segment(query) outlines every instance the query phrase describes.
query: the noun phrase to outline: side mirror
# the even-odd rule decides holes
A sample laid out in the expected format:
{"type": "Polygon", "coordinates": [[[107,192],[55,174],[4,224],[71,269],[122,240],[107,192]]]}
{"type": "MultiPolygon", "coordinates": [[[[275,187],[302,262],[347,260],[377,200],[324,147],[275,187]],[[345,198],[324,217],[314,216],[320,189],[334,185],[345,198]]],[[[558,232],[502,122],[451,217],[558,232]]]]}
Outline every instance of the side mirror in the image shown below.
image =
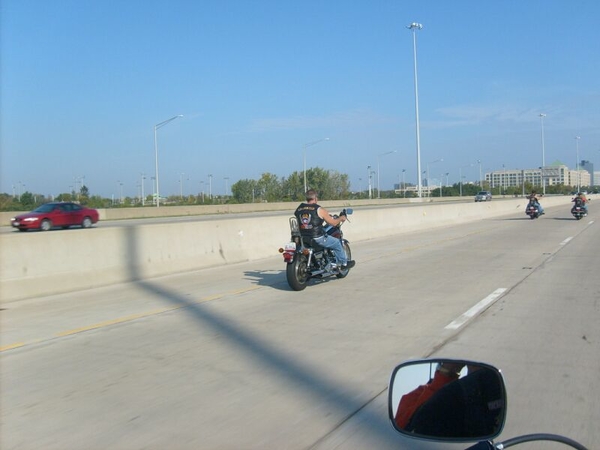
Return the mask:
{"type": "Polygon", "coordinates": [[[435,359],[404,362],[393,370],[389,388],[388,406],[389,416],[393,426],[399,433],[417,438],[441,441],[454,441],[492,440],[501,433],[506,419],[506,393],[503,379],[499,370],[488,364],[466,360],[444,359],[435,359]]]}

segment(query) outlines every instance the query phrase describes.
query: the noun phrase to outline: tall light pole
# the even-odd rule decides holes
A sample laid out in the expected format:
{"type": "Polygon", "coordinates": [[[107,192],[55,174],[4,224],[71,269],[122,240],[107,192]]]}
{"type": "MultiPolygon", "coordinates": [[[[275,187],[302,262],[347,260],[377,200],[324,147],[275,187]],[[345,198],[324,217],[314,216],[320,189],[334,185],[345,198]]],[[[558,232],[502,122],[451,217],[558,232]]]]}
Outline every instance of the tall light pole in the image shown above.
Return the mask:
{"type": "Polygon", "coordinates": [[[481,160],[478,159],[477,162],[479,165],[479,183],[480,191],[482,188],[482,171],[481,160]]]}
{"type": "Polygon", "coordinates": [[[180,173],[179,179],[180,189],[180,200],[183,200],[183,177],[184,173],[180,173]]]}
{"type": "Polygon", "coordinates": [[[307,185],[306,166],[306,149],[323,141],[325,141],[329,140],[328,136],[327,138],[320,139],[303,145],[303,166],[304,188],[304,192],[306,193],[308,189],[307,185]]]}
{"type": "Polygon", "coordinates": [[[141,175],[141,188],[142,206],[145,206],[145,197],[144,189],[145,181],[146,177],[144,172],[142,172],[141,175]]]}
{"type": "Polygon", "coordinates": [[[545,153],[544,130],[544,119],[547,115],[543,113],[540,113],[539,115],[541,123],[541,135],[542,157],[542,163],[541,174],[542,190],[544,195],[546,191],[546,184],[544,175],[545,169],[545,153]]]}
{"type": "Polygon", "coordinates": [[[380,199],[380,157],[386,155],[398,152],[395,150],[387,152],[377,155],[377,198],[380,199]]]}
{"type": "Polygon", "coordinates": [[[156,194],[156,206],[159,207],[160,205],[159,180],[158,161],[157,130],[172,121],[178,118],[183,117],[183,115],[178,115],[173,117],[154,126],[154,136],[155,158],[155,172],[156,194]]]}
{"type": "Polygon", "coordinates": [[[208,175],[209,179],[209,199],[212,199],[212,174],[210,174],[208,175]]]}
{"type": "Polygon", "coordinates": [[[414,73],[415,106],[416,126],[416,136],[417,158],[418,189],[418,198],[422,197],[421,163],[420,152],[420,133],[419,118],[418,95],[417,61],[416,38],[416,29],[421,30],[424,25],[414,22],[405,28],[412,30],[413,38],[414,73]]]}
{"type": "Polygon", "coordinates": [[[429,165],[435,163],[439,162],[443,162],[443,159],[440,159],[430,162],[427,163],[427,169],[426,173],[428,186],[428,194],[427,196],[429,197],[431,193],[430,172],[429,174],[429,165]]]}
{"type": "Polygon", "coordinates": [[[120,187],[120,191],[119,202],[121,205],[123,202],[123,182],[122,182],[118,180],[117,183],[120,187]]]}
{"type": "Polygon", "coordinates": [[[577,190],[579,193],[580,189],[580,181],[579,162],[579,140],[581,139],[580,135],[575,137],[576,143],[576,161],[577,181],[577,190]]]}
{"type": "Polygon", "coordinates": [[[228,183],[229,177],[224,177],[225,185],[225,196],[229,195],[228,194],[228,183]]]}
{"type": "Polygon", "coordinates": [[[404,199],[406,196],[406,192],[405,175],[406,169],[403,169],[402,172],[402,176],[403,194],[404,199]]]}
{"type": "Polygon", "coordinates": [[[370,199],[372,198],[372,194],[371,175],[371,166],[369,165],[367,166],[368,184],[368,198],[370,199]]]}
{"type": "Polygon", "coordinates": [[[470,164],[468,165],[467,165],[459,167],[459,187],[460,197],[462,197],[462,190],[463,184],[462,177],[463,179],[462,172],[462,168],[472,167],[473,165],[474,164],[470,164]]]}

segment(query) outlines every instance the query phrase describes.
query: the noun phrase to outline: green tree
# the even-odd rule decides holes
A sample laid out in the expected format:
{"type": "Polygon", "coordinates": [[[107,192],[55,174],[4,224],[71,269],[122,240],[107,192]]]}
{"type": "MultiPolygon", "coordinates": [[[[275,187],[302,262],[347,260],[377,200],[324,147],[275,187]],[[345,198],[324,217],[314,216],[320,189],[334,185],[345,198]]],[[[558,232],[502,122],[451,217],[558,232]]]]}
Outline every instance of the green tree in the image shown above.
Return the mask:
{"type": "Polygon", "coordinates": [[[81,186],[78,199],[81,204],[86,205],[89,200],[89,190],[87,186],[83,185],[84,186],[81,186]]]}
{"type": "Polygon", "coordinates": [[[262,193],[262,197],[263,201],[272,202],[276,202],[281,200],[282,196],[282,185],[277,176],[273,174],[269,173],[264,173],[258,181],[257,186],[258,190],[262,193]]]}
{"type": "Polygon", "coordinates": [[[254,180],[247,179],[243,179],[233,184],[231,188],[232,196],[235,202],[240,203],[251,203],[255,201],[257,182],[254,180]]]}
{"type": "Polygon", "coordinates": [[[20,202],[23,208],[27,210],[35,209],[34,208],[35,204],[35,200],[34,196],[30,191],[29,193],[28,191],[23,193],[20,197],[20,202]]]}
{"type": "Polygon", "coordinates": [[[309,189],[315,189],[319,194],[321,199],[330,200],[335,200],[345,198],[347,198],[349,194],[349,183],[347,174],[341,174],[336,171],[329,171],[318,167],[316,168],[312,168],[307,171],[307,183],[309,189]]]}
{"type": "Polygon", "coordinates": [[[73,201],[74,196],[70,193],[61,193],[56,197],[56,201],[62,202],[66,202],[73,201]]]}
{"type": "Polygon", "coordinates": [[[302,201],[305,197],[303,176],[304,178],[303,172],[296,171],[291,174],[288,178],[282,181],[282,186],[283,200],[288,201],[302,201]]]}

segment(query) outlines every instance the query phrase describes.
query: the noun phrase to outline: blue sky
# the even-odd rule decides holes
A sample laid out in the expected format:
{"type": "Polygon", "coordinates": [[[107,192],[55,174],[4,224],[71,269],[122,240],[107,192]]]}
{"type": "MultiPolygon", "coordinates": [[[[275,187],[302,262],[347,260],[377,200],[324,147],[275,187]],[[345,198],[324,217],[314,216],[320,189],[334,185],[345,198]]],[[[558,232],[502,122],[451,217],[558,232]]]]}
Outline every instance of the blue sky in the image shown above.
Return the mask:
{"type": "Polygon", "coordinates": [[[306,149],[306,164],[349,174],[353,189],[366,189],[367,166],[379,167],[381,189],[391,189],[400,179],[404,168],[406,182],[417,182],[412,32],[405,27],[415,21],[424,25],[417,33],[417,48],[422,172],[429,161],[432,180],[448,172],[450,182],[457,182],[461,172],[467,180],[479,180],[479,159],[483,171],[540,167],[542,159],[540,112],[544,114],[545,163],[559,160],[574,168],[578,141],[580,158],[600,164],[600,2],[596,0],[315,1],[247,0],[0,0],[1,76],[1,192],[27,191],[48,195],[69,192],[79,176],[94,195],[137,196],[142,173],[146,173],[145,193],[152,191],[150,176],[154,175],[154,126],[178,114],[184,115],[158,130],[160,192],[164,195],[206,191],[211,173],[212,193],[218,196],[239,179],[257,179],[266,171],[282,177],[303,169],[303,145],[325,138],[330,138],[306,149]]]}

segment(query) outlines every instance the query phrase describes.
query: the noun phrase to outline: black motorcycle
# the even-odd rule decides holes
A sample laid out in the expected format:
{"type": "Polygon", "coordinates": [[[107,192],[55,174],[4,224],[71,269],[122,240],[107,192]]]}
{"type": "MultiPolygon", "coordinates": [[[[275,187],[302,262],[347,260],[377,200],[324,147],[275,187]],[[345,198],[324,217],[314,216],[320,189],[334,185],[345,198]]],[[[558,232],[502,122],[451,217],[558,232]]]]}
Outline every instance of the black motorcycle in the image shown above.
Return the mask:
{"type": "Polygon", "coordinates": [[[535,200],[531,199],[530,199],[525,212],[530,218],[531,219],[535,219],[539,217],[540,215],[539,209],[537,205],[535,200]]]}
{"type": "MultiPolygon", "coordinates": [[[[297,218],[293,216],[289,220],[291,232],[291,241],[278,251],[282,253],[286,267],[286,275],[288,283],[293,290],[298,291],[305,289],[310,279],[332,277],[345,278],[351,269],[342,269],[338,263],[333,250],[321,246],[312,239],[303,237],[300,232],[297,218]]],[[[351,261],[351,252],[349,243],[343,236],[341,228],[343,222],[336,226],[327,225],[324,229],[329,238],[341,240],[347,259],[351,261]]],[[[343,215],[347,216],[352,214],[352,209],[345,209],[338,215],[333,215],[334,219],[343,215]]]]}
{"type": "Polygon", "coordinates": [[[577,198],[574,201],[575,203],[571,210],[572,215],[578,220],[579,220],[584,217],[586,213],[583,202],[581,199],[577,198]]]}

